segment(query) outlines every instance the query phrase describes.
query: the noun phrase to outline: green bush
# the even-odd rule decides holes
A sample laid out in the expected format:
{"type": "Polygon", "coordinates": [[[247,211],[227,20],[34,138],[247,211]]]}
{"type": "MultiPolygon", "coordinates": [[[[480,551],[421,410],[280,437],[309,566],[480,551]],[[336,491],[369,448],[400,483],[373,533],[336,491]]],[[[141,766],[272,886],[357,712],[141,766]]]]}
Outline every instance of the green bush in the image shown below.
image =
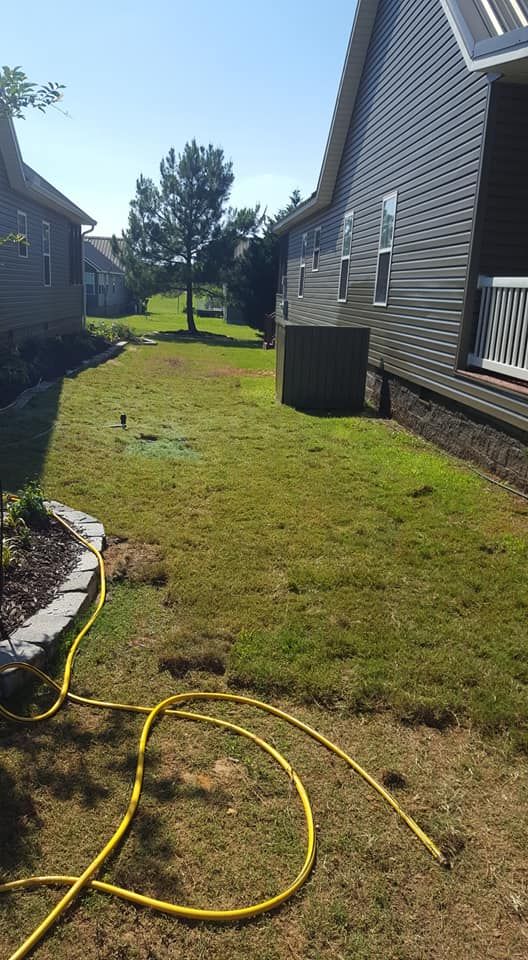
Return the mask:
{"type": "Polygon", "coordinates": [[[115,343],[119,341],[128,341],[132,339],[134,335],[130,327],[121,321],[101,320],[94,320],[89,322],[88,327],[89,331],[94,335],[102,336],[106,340],[115,343]]]}
{"type": "Polygon", "coordinates": [[[8,524],[13,524],[15,528],[22,523],[28,527],[42,527],[47,525],[49,521],[49,512],[45,504],[43,492],[37,480],[33,480],[28,482],[20,492],[17,500],[11,502],[8,508],[8,524]]]}

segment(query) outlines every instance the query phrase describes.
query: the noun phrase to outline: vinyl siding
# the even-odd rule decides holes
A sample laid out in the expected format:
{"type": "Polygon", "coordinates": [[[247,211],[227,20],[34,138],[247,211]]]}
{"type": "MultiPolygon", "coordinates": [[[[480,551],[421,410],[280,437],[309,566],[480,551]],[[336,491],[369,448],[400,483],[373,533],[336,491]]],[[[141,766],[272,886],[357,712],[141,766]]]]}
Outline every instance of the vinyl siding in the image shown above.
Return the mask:
{"type": "Polygon", "coordinates": [[[422,0],[381,0],[331,205],[323,214],[308,220],[290,233],[288,275],[289,321],[312,324],[341,323],[370,327],[370,364],[381,364],[396,375],[526,430],[526,401],[512,393],[468,380],[456,374],[457,359],[490,88],[487,79],[468,72],[441,5],[422,0]],[[373,307],[382,198],[397,189],[398,198],[388,307],[373,307]],[[347,304],[337,302],[344,214],[353,210],[354,220],[347,304]],[[302,233],[308,232],[307,264],[303,299],[296,298],[302,233]],[[322,226],[320,268],[315,275],[310,268],[315,226],[322,226]]]}
{"type": "Polygon", "coordinates": [[[107,271],[96,270],[89,261],[85,261],[85,271],[95,273],[96,294],[87,296],[86,308],[88,316],[118,316],[126,313],[130,303],[130,293],[125,283],[125,276],[121,273],[111,273],[107,271]],[[109,287],[106,291],[99,292],[99,284],[109,287]],[[115,279],[115,294],[112,288],[115,279]]]}
{"type": "Polygon", "coordinates": [[[81,328],[83,313],[83,284],[70,285],[70,224],[68,219],[12,191],[8,181],[4,163],[0,155],[0,235],[17,232],[17,209],[27,214],[28,224],[29,256],[25,259],[19,257],[17,244],[0,245],[0,343],[10,334],[18,341],[34,336],[51,335],[72,332],[81,328]],[[51,245],[51,287],[45,287],[43,281],[42,220],[50,223],[51,245]]]}

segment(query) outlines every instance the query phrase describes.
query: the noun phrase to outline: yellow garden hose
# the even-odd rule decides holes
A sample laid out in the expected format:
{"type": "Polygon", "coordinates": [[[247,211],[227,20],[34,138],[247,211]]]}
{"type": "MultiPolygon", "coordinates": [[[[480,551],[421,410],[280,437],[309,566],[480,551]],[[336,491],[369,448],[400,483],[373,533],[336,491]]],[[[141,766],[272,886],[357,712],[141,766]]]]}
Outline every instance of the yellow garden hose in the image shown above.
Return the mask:
{"type": "Polygon", "coordinates": [[[89,888],[181,918],[213,922],[242,920],[271,911],[294,895],[308,878],[315,860],[316,838],[311,804],[303,783],[286,759],[272,745],[245,728],[223,719],[175,708],[179,704],[195,700],[221,701],[252,706],[287,722],[303,732],[343,760],[372,787],[408,826],[439,863],[449,867],[449,862],[433,841],[401,807],[395,798],[387,791],[352,758],[316,730],[280,709],[249,697],[232,694],[201,692],[180,693],[163,700],[154,707],[110,702],[79,696],[69,692],[74,660],[81,643],[99,615],[105,602],[106,588],[104,561],[101,553],[55,513],[55,518],[74,537],[97,557],[100,576],[100,591],[95,610],[75,639],[68,653],[62,683],[58,683],[38,668],[26,663],[6,664],[0,667],[0,673],[15,667],[29,671],[56,692],[57,696],[51,707],[43,713],[30,717],[19,716],[0,704],[0,714],[17,723],[35,723],[54,717],[66,700],[93,707],[146,715],[139,741],[134,783],[127,810],[111,838],[79,877],[64,875],[37,876],[0,884],[0,893],[41,886],[66,886],[67,891],[59,902],[17,950],[11,955],[10,960],[22,960],[59,919],[82,891],[89,888]],[[130,825],[138,808],[141,796],[147,745],[152,726],[166,714],[183,719],[208,723],[249,739],[275,760],[288,776],[295,787],[304,812],[306,827],[306,853],[302,868],[291,884],[276,896],[251,906],[228,910],[197,909],[156,899],[95,879],[95,875],[122,840],[130,825]]]}

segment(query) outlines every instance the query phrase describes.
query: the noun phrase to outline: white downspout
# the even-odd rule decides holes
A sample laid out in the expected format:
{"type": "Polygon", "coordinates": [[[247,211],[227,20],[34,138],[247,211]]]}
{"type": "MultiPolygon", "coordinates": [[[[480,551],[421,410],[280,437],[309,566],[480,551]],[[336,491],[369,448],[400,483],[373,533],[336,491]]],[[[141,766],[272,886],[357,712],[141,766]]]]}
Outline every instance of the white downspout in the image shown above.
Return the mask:
{"type": "Polygon", "coordinates": [[[81,247],[82,269],[83,299],[83,305],[82,328],[84,331],[86,328],[87,314],[86,310],[87,298],[86,294],[85,273],[84,241],[84,240],[95,228],[96,224],[92,224],[84,233],[81,233],[81,247]]]}

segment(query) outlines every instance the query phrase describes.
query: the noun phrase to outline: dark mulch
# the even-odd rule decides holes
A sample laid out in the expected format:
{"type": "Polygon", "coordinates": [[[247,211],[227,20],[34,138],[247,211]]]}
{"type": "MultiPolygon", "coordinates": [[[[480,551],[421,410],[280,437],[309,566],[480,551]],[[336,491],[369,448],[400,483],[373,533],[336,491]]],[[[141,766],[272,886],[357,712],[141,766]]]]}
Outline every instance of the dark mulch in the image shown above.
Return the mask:
{"type": "Polygon", "coordinates": [[[29,617],[49,604],[68,575],[73,569],[82,548],[56,521],[51,520],[45,529],[31,529],[31,544],[29,548],[23,549],[15,543],[16,561],[6,572],[2,616],[0,620],[0,635],[9,635],[29,617]]]}

